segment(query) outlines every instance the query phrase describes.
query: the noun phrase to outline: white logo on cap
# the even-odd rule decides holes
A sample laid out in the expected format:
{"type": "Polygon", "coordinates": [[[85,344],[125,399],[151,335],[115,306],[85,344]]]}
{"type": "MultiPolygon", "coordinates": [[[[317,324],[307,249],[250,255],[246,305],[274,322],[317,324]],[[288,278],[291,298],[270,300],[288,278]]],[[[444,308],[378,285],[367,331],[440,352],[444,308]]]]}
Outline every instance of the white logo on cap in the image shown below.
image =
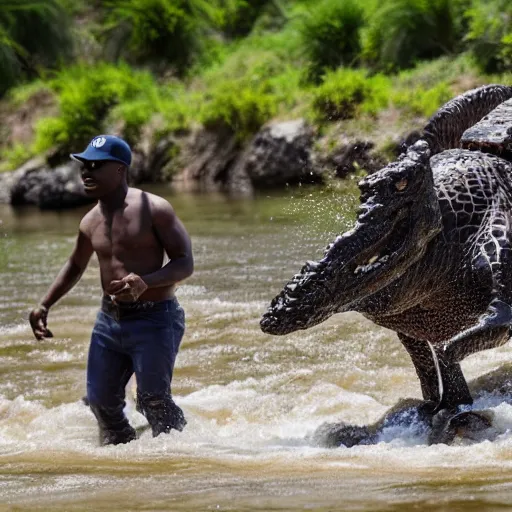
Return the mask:
{"type": "Polygon", "coordinates": [[[106,138],[104,137],[96,137],[91,143],[92,146],[96,148],[100,148],[101,147],[105,144],[106,140],[106,138]]]}

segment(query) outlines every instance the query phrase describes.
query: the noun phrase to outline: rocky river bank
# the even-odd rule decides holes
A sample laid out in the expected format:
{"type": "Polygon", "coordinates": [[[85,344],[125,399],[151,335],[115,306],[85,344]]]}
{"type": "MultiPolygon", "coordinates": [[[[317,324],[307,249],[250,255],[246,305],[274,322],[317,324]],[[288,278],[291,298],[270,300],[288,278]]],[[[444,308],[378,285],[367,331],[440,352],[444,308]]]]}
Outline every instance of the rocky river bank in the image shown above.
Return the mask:
{"type": "MultiPolygon", "coordinates": [[[[234,134],[226,131],[201,128],[181,136],[159,137],[150,131],[142,134],[139,141],[133,148],[133,161],[130,170],[130,181],[132,185],[147,183],[172,182],[188,189],[205,191],[214,190],[239,195],[250,195],[256,190],[279,188],[300,183],[321,183],[330,177],[343,178],[358,168],[370,173],[387,164],[388,158],[383,152],[377,151],[375,142],[369,139],[344,137],[326,149],[316,129],[302,119],[286,121],[275,121],[265,125],[246,145],[241,145],[234,134]]],[[[33,158],[15,171],[0,174],[0,202],[18,205],[35,205],[42,209],[61,209],[79,206],[90,201],[84,195],[79,174],[79,166],[75,161],[55,162],[50,155],[33,158]]],[[[403,141],[396,140],[394,151],[398,151],[403,141]]],[[[414,138],[414,133],[403,140],[414,138]]]]}

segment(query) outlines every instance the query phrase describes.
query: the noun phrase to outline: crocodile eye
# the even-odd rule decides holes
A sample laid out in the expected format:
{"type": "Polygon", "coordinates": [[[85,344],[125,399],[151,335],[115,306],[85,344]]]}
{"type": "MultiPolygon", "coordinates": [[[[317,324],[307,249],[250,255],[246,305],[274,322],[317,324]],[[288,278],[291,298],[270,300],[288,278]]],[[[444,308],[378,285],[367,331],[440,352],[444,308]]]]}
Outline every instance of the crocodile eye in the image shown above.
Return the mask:
{"type": "Polygon", "coordinates": [[[398,191],[402,191],[406,189],[408,185],[408,182],[406,178],[402,178],[401,180],[395,183],[395,187],[398,191]]]}

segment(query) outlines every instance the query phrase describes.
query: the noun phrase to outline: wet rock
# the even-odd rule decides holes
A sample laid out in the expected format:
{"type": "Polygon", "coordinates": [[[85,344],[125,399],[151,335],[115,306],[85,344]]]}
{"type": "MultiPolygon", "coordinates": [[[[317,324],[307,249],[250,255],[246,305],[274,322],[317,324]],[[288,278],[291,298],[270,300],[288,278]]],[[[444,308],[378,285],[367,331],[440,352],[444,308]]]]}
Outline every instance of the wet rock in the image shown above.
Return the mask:
{"type": "Polygon", "coordinates": [[[159,135],[159,124],[149,124],[144,127],[137,143],[132,146],[132,163],[130,167],[128,178],[131,185],[136,185],[142,183],[158,183],[168,180],[167,170],[177,152],[177,139],[172,135],[159,135]]]}
{"type": "Polygon", "coordinates": [[[311,155],[314,135],[313,130],[303,119],[290,121],[270,123],[260,130],[235,162],[232,170],[229,175],[228,185],[230,190],[248,188],[261,189],[282,187],[288,184],[322,182],[322,171],[314,166],[311,155]]]}
{"type": "Polygon", "coordinates": [[[5,204],[9,204],[11,201],[11,191],[24,174],[30,170],[37,169],[44,165],[44,158],[36,158],[31,160],[16,171],[4,172],[0,173],[0,203],[5,204]]]}
{"type": "Polygon", "coordinates": [[[308,440],[312,445],[327,448],[336,448],[342,446],[349,448],[356,445],[365,444],[374,444],[376,441],[376,434],[373,428],[369,426],[362,426],[352,425],[341,422],[339,423],[325,423],[319,426],[309,438],[308,440]]]}
{"type": "Polygon", "coordinates": [[[379,437],[388,429],[407,426],[412,428],[415,434],[423,436],[429,432],[432,419],[429,408],[425,406],[425,402],[417,399],[403,399],[388,411],[375,423],[364,426],[351,425],[343,422],[322,424],[308,439],[313,445],[329,448],[342,446],[349,447],[357,445],[364,445],[375,444],[379,441],[379,437]]]}
{"type": "Polygon", "coordinates": [[[203,190],[218,190],[226,186],[231,165],[239,153],[240,149],[235,136],[232,132],[226,129],[211,130],[202,128],[194,131],[181,145],[179,160],[182,169],[176,179],[185,183],[188,188],[195,188],[203,190]]]}
{"type": "Polygon", "coordinates": [[[470,381],[468,385],[472,395],[476,398],[482,397],[486,397],[490,395],[497,397],[501,400],[508,403],[512,403],[512,363],[507,363],[494,370],[470,381]]]}
{"type": "Polygon", "coordinates": [[[23,205],[35,205],[42,209],[60,209],[71,208],[91,203],[91,199],[84,194],[79,172],[79,163],[71,161],[54,169],[50,169],[43,159],[35,159],[28,162],[18,170],[11,174],[10,181],[8,202],[14,206],[23,205]]]}

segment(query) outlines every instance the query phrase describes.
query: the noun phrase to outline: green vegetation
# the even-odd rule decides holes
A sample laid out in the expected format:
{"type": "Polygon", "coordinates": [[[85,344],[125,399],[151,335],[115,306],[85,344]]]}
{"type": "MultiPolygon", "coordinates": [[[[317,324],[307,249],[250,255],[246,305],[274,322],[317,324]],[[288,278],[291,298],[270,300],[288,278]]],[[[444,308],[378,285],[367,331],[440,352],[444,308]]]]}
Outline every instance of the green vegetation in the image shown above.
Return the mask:
{"type": "MultiPolygon", "coordinates": [[[[153,80],[148,72],[134,71],[126,65],[114,66],[110,64],[100,63],[93,67],[81,65],[73,66],[62,71],[54,78],[48,81],[48,85],[57,95],[60,112],[59,116],[39,120],[36,132],[37,136],[34,148],[35,152],[42,152],[56,145],[67,153],[74,147],[79,147],[86,144],[95,134],[113,107],[124,101],[129,101],[138,96],[150,93],[150,89],[154,87],[153,80]]],[[[148,121],[149,113],[145,118],[141,118],[140,122],[148,121]]]]}
{"type": "Polygon", "coordinates": [[[105,2],[106,7],[110,8],[107,23],[109,50],[110,57],[116,61],[122,58],[127,59],[135,63],[168,63],[173,65],[178,73],[182,74],[190,63],[192,55],[196,49],[196,33],[198,29],[198,18],[192,15],[185,0],[110,0],[105,2]]]}
{"type": "Polygon", "coordinates": [[[221,64],[209,68],[190,86],[204,92],[200,100],[201,108],[198,119],[204,125],[210,127],[222,127],[231,129],[242,141],[254,133],[266,122],[279,113],[280,109],[287,110],[293,107],[299,100],[301,75],[299,70],[290,64],[286,51],[277,51],[268,44],[273,40],[278,49],[281,44],[281,37],[273,37],[269,42],[254,36],[252,44],[239,44],[221,64]],[[259,45],[251,46],[259,39],[259,45]]]}
{"type": "Polygon", "coordinates": [[[469,21],[469,31],[466,38],[473,55],[481,69],[490,73],[512,70],[512,3],[507,0],[496,0],[489,2],[482,0],[475,0],[466,15],[469,21]]]}
{"type": "Polygon", "coordinates": [[[362,113],[376,114],[389,104],[391,91],[391,78],[381,75],[376,75],[368,77],[366,71],[341,68],[335,71],[327,73],[324,77],[323,83],[314,91],[313,107],[319,118],[330,121],[351,118],[362,113]]]}
{"type": "Polygon", "coordinates": [[[504,0],[263,0],[0,0],[0,94],[4,112],[14,111],[44,91],[55,101],[54,115],[34,121],[32,141],[15,139],[4,126],[5,142],[0,148],[0,168],[13,168],[31,156],[50,150],[58,155],[83,146],[96,132],[117,131],[135,144],[145,124],[156,123],[161,133],[181,133],[197,125],[233,131],[241,144],[273,117],[305,116],[324,131],[338,123],[357,123],[361,131],[373,126],[384,112],[395,112],[394,117],[403,120],[425,119],[450,97],[470,87],[491,81],[511,81],[505,74],[512,66],[512,3],[504,0]]]}
{"type": "Polygon", "coordinates": [[[368,24],[363,33],[363,58],[374,67],[388,71],[407,68],[413,66],[417,61],[430,59],[445,55],[453,55],[463,49],[464,25],[464,11],[470,3],[466,0],[385,0],[370,14],[368,24]]]}
{"type": "Polygon", "coordinates": [[[357,0],[345,0],[338,2],[330,0],[323,0],[306,14],[302,22],[297,25],[302,37],[302,44],[309,63],[309,76],[316,81],[328,70],[334,69],[340,66],[354,66],[359,62],[361,55],[360,31],[364,25],[364,13],[361,2],[357,0]]]}
{"type": "Polygon", "coordinates": [[[65,61],[71,54],[71,42],[70,21],[64,5],[58,0],[0,0],[0,96],[16,83],[23,80],[32,79],[37,75],[40,68],[57,65],[60,61],[65,61]]]}

